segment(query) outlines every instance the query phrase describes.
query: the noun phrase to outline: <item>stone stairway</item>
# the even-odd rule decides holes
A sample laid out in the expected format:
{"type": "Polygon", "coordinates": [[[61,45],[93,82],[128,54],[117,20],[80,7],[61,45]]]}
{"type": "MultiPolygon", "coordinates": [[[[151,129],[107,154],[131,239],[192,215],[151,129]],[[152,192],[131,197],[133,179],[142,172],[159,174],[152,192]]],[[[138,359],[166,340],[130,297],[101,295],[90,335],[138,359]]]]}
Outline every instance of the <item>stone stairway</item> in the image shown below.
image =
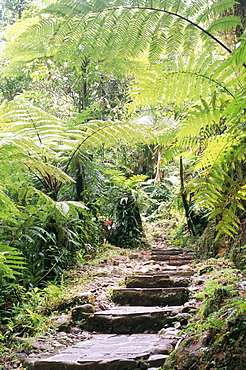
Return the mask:
{"type": "MultiPolygon", "coordinates": [[[[178,344],[180,340],[178,333],[181,327],[186,324],[190,316],[191,307],[188,302],[190,279],[193,273],[192,269],[188,265],[192,264],[194,257],[193,253],[179,248],[154,248],[151,257],[152,262],[162,264],[162,271],[126,276],[125,287],[114,289],[111,294],[116,306],[108,310],[98,311],[92,314],[82,312],[81,318],[86,318],[83,329],[91,333],[91,338],[77,343],[76,345],[70,346],[56,355],[41,359],[34,359],[28,364],[28,368],[34,370],[78,370],[82,369],[89,370],[126,370],[147,369],[152,370],[162,366],[168,356],[178,344]]],[[[74,311],[77,320],[79,319],[77,306],[74,311]]]]}

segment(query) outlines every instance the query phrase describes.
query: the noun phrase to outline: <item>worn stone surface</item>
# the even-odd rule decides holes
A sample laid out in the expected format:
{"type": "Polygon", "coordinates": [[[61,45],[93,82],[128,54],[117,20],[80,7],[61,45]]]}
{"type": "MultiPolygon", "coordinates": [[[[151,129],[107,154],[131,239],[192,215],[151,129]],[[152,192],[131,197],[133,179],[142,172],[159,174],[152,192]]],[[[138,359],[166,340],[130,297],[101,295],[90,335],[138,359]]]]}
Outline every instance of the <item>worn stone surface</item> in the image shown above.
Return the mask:
{"type": "Polygon", "coordinates": [[[193,258],[192,256],[186,255],[180,255],[176,256],[163,254],[154,254],[153,253],[152,258],[158,258],[162,261],[170,261],[168,262],[177,261],[182,261],[187,260],[191,261],[193,258]]]}
{"type": "Polygon", "coordinates": [[[152,259],[155,261],[164,261],[169,264],[175,266],[187,265],[190,264],[193,259],[188,257],[182,256],[182,258],[180,258],[180,257],[176,259],[167,257],[168,256],[158,255],[152,255],[152,259]]]}
{"type": "Polygon", "coordinates": [[[181,305],[188,300],[189,292],[187,288],[181,287],[175,288],[130,288],[114,289],[112,295],[112,300],[116,303],[122,305],[145,306],[154,306],[177,305],[181,305]]]}
{"type": "Polygon", "coordinates": [[[151,333],[157,333],[162,328],[167,325],[171,326],[174,321],[180,322],[182,324],[186,324],[190,315],[186,313],[183,313],[184,307],[182,306],[156,307],[128,306],[130,307],[117,307],[109,310],[97,312],[89,317],[84,327],[85,330],[91,331],[95,331],[103,333],[110,333],[127,334],[148,332],[151,333]]]}
{"type": "Polygon", "coordinates": [[[31,370],[78,370],[82,369],[91,370],[99,370],[103,369],[112,370],[129,370],[138,368],[146,369],[152,366],[161,366],[164,362],[169,352],[174,349],[175,340],[162,338],[157,334],[112,335],[102,334],[97,334],[93,338],[81,342],[68,348],[57,355],[44,359],[29,359],[28,368],[31,370]]]}
{"type": "MultiPolygon", "coordinates": [[[[152,276],[166,275],[170,277],[170,278],[175,277],[189,277],[193,275],[194,274],[194,270],[188,266],[179,266],[181,267],[173,266],[168,266],[168,268],[166,267],[162,269],[164,271],[148,271],[147,274],[151,274],[152,276]]],[[[141,274],[136,274],[139,275],[143,275],[141,274]]]]}
{"type": "Polygon", "coordinates": [[[136,288],[143,287],[143,286],[147,288],[156,288],[177,287],[186,287],[189,285],[190,281],[189,277],[178,276],[173,275],[172,277],[167,274],[163,273],[164,274],[151,274],[133,275],[126,278],[125,283],[127,288],[136,288]]]}
{"type": "Polygon", "coordinates": [[[156,247],[151,250],[152,253],[158,253],[170,255],[178,255],[183,254],[185,250],[182,248],[174,248],[176,247],[170,248],[164,248],[156,247]]]}
{"type": "Polygon", "coordinates": [[[73,308],[71,313],[73,321],[90,335],[86,339],[75,343],[65,349],[59,349],[58,353],[41,358],[29,358],[27,362],[29,370],[117,370],[156,369],[163,365],[170,352],[178,345],[181,339],[179,333],[182,326],[186,324],[190,316],[189,312],[193,309],[192,304],[188,304],[189,292],[188,285],[193,271],[191,264],[193,257],[189,251],[178,248],[172,248],[166,249],[156,248],[149,254],[149,258],[142,263],[135,260],[136,254],[125,263],[125,257],[113,260],[110,266],[113,279],[109,277],[105,280],[105,265],[100,265],[95,272],[97,276],[96,282],[91,285],[89,290],[96,298],[96,306],[98,311],[94,312],[93,301],[79,302],[80,306],[73,308]],[[116,275],[120,280],[123,270],[125,275],[130,275],[126,279],[126,288],[119,288],[114,285],[116,275]],[[103,298],[105,305],[100,305],[99,298],[103,298]],[[105,284],[97,286],[101,278],[105,284]],[[108,291],[112,292],[112,302],[108,291]],[[114,303],[122,305],[118,308],[114,303]]]}
{"type": "Polygon", "coordinates": [[[162,366],[165,361],[169,356],[168,355],[158,354],[153,354],[155,355],[151,355],[148,359],[148,362],[150,366],[158,366],[158,367],[162,366]]]}

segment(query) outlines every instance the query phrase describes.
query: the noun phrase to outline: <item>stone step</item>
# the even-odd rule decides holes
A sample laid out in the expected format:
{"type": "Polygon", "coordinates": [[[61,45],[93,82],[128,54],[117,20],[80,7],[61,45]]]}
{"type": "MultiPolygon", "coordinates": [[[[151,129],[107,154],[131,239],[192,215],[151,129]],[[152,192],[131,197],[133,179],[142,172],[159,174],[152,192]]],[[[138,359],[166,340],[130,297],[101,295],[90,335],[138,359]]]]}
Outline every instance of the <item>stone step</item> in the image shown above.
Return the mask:
{"type": "Polygon", "coordinates": [[[155,256],[160,257],[164,260],[178,260],[187,259],[191,260],[195,258],[192,255],[186,254],[171,255],[167,254],[157,253],[152,253],[152,257],[155,256]]]}
{"type": "Polygon", "coordinates": [[[130,334],[147,332],[152,333],[156,333],[166,325],[171,326],[176,322],[180,322],[182,325],[186,325],[191,314],[183,312],[185,310],[184,306],[154,307],[132,306],[124,306],[122,307],[118,307],[108,310],[95,312],[95,313],[87,318],[86,323],[83,329],[90,332],[96,331],[100,333],[130,334]]]}
{"type": "Polygon", "coordinates": [[[91,339],[85,340],[67,348],[56,355],[44,358],[28,358],[27,363],[28,369],[33,370],[123,370],[147,369],[153,367],[158,367],[163,365],[168,355],[173,350],[178,339],[177,335],[171,333],[170,331],[169,335],[147,334],[118,335],[102,334],[93,335],[91,339]]]}
{"type": "Polygon", "coordinates": [[[162,261],[174,266],[178,266],[190,264],[193,260],[193,258],[187,257],[188,256],[180,258],[180,256],[179,256],[176,258],[171,258],[164,255],[153,255],[152,258],[152,260],[157,261],[162,261]]]}
{"type": "Polygon", "coordinates": [[[190,282],[190,278],[186,276],[187,277],[179,276],[174,276],[170,277],[170,276],[164,273],[162,274],[154,274],[156,275],[148,274],[134,275],[130,276],[125,279],[125,283],[127,288],[158,288],[179,287],[186,287],[188,286],[190,282]]]}
{"type": "Polygon", "coordinates": [[[156,247],[151,249],[151,252],[156,251],[160,251],[164,253],[171,254],[179,254],[183,253],[185,249],[181,248],[174,248],[176,247],[170,248],[164,248],[156,247]]]}
{"type": "Polygon", "coordinates": [[[190,258],[194,258],[194,254],[192,253],[173,253],[175,254],[171,253],[166,253],[165,251],[159,250],[155,250],[157,251],[152,251],[151,255],[166,256],[168,259],[168,257],[172,258],[176,258],[176,259],[184,257],[190,258]]]}
{"type": "Polygon", "coordinates": [[[151,249],[151,252],[155,252],[165,254],[174,255],[191,254],[195,255],[195,251],[191,249],[175,248],[167,248],[155,247],[151,249]]]}
{"type": "Polygon", "coordinates": [[[142,306],[149,306],[182,305],[188,300],[189,292],[186,287],[176,287],[174,288],[122,288],[114,289],[112,293],[112,298],[113,302],[121,305],[142,306]]]}
{"type": "MultiPolygon", "coordinates": [[[[190,277],[194,275],[194,271],[190,269],[185,269],[177,267],[173,267],[173,269],[169,269],[169,270],[165,268],[166,269],[162,272],[158,271],[149,271],[145,273],[135,273],[138,275],[143,275],[147,274],[155,276],[164,275],[166,275],[170,277],[170,278],[175,277],[190,277]]],[[[169,268],[171,267],[170,265],[169,268]]]]}

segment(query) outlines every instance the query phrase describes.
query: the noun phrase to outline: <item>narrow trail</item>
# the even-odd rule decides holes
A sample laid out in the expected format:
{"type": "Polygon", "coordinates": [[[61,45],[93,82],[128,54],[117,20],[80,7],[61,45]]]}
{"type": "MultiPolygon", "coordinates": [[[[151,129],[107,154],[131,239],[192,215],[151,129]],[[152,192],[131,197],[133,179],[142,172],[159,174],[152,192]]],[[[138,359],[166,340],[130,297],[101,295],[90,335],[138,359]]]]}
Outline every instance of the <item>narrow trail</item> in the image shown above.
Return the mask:
{"type": "MultiPolygon", "coordinates": [[[[88,296],[95,295],[93,304],[87,303],[73,308],[70,313],[72,326],[70,331],[75,330],[76,325],[83,322],[83,331],[77,332],[78,337],[74,344],[66,346],[55,353],[51,351],[43,357],[34,353],[25,360],[29,370],[101,370],[113,370],[156,369],[163,364],[170,354],[179,344],[182,338],[179,334],[181,328],[186,325],[194,306],[190,299],[189,285],[194,271],[194,256],[192,251],[178,248],[169,248],[159,245],[150,251],[141,251],[141,255],[132,253],[126,262],[126,256],[120,256],[96,267],[97,278],[87,286],[88,296]],[[125,277],[124,285],[119,286],[124,275],[125,277]]],[[[72,337],[77,337],[75,332],[72,337]]]]}

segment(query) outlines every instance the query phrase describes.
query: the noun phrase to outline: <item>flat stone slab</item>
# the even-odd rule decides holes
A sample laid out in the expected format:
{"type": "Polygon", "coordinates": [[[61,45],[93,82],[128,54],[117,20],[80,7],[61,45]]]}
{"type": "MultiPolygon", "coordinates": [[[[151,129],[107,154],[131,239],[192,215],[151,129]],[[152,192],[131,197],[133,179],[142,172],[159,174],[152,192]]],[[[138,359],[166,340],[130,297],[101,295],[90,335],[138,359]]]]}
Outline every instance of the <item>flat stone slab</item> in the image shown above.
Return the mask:
{"type": "Polygon", "coordinates": [[[162,251],[168,253],[175,253],[180,254],[178,253],[183,253],[185,249],[181,248],[174,248],[176,247],[170,248],[165,248],[155,247],[157,248],[152,248],[151,251],[162,251]]]}
{"type": "Polygon", "coordinates": [[[148,274],[134,275],[130,276],[125,279],[125,283],[127,288],[139,288],[143,287],[148,288],[158,288],[179,287],[186,287],[189,285],[190,281],[189,277],[186,276],[186,277],[175,275],[171,277],[168,275],[164,273],[165,274],[148,274]]]}
{"type": "Polygon", "coordinates": [[[144,273],[138,273],[135,275],[144,275],[146,274],[154,276],[167,276],[171,278],[174,277],[190,277],[194,275],[194,270],[190,269],[183,269],[182,267],[180,268],[173,266],[168,266],[169,270],[165,268],[165,270],[164,272],[156,271],[151,271],[144,273]],[[169,269],[172,268],[174,269],[169,269]]]}
{"type": "Polygon", "coordinates": [[[165,248],[167,249],[161,248],[154,248],[150,251],[153,253],[156,253],[174,256],[175,255],[182,255],[184,254],[189,255],[193,255],[196,253],[192,250],[191,250],[180,248],[165,248]]]}
{"type": "Polygon", "coordinates": [[[194,259],[194,257],[193,256],[185,255],[178,255],[176,256],[163,254],[153,253],[151,258],[156,257],[160,258],[163,261],[177,261],[188,260],[190,261],[194,259]]]}
{"type": "Polygon", "coordinates": [[[142,306],[155,306],[178,305],[182,305],[188,300],[189,292],[187,288],[183,287],[176,287],[174,288],[122,288],[114,289],[112,295],[112,300],[116,303],[121,305],[142,306]]]}
{"type": "Polygon", "coordinates": [[[148,332],[151,333],[156,333],[166,325],[171,326],[176,322],[180,322],[182,324],[187,324],[190,315],[183,312],[184,306],[153,307],[134,306],[121,306],[123,307],[118,307],[108,310],[95,312],[92,316],[88,317],[84,329],[91,332],[95,331],[100,333],[106,333],[127,334],[148,332]]]}
{"type": "Polygon", "coordinates": [[[87,370],[135,370],[136,368],[147,369],[154,366],[162,366],[167,356],[173,349],[175,344],[173,339],[167,339],[163,338],[157,334],[144,334],[118,335],[98,334],[87,340],[80,342],[73,346],[68,347],[59,354],[49,357],[41,359],[29,358],[27,365],[29,370],[78,370],[82,369],[87,370]]]}
{"type": "Polygon", "coordinates": [[[193,261],[193,258],[189,258],[185,257],[180,258],[180,256],[179,255],[177,259],[173,258],[170,258],[164,255],[152,255],[152,260],[157,261],[162,261],[174,266],[188,265],[189,264],[193,261]]]}

